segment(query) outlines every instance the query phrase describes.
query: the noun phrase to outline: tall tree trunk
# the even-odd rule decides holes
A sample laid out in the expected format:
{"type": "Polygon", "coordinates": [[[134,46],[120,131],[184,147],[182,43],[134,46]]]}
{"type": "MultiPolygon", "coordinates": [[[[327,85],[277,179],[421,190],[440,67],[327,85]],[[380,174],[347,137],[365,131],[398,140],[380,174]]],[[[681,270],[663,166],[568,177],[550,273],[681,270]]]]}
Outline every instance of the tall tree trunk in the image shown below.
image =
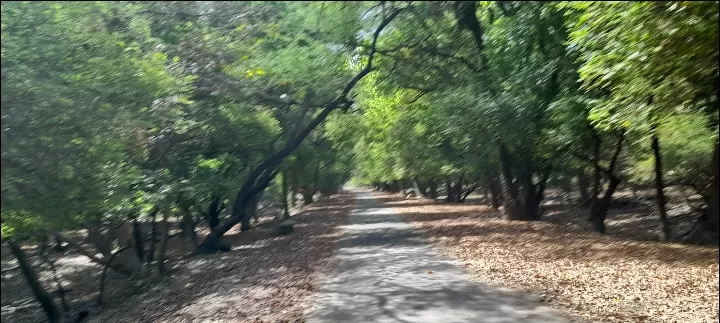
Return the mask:
{"type": "Polygon", "coordinates": [[[414,177],[412,181],[413,187],[416,197],[422,197],[424,194],[424,190],[421,189],[419,182],[417,178],[418,177],[414,177]]]}
{"type": "Polygon", "coordinates": [[[396,182],[398,189],[399,192],[404,195],[405,193],[405,189],[403,185],[403,181],[401,180],[397,180],[396,182]]]}
{"type": "MultiPolygon", "coordinates": [[[[604,170],[609,178],[608,188],[605,192],[601,200],[596,198],[594,200],[591,204],[591,212],[590,221],[594,231],[605,234],[606,230],[604,222],[615,190],[622,180],[614,174],[616,165],[625,138],[625,130],[623,129],[620,134],[615,149],[615,151],[610,162],[609,168],[604,170]]],[[[603,170],[598,162],[594,166],[598,174],[603,170]]],[[[598,157],[595,161],[599,160],[598,157]]]]}
{"type": "Polygon", "coordinates": [[[720,231],[720,137],[716,141],[712,163],[712,180],[708,199],[707,216],[708,224],[710,229],[715,232],[720,231]]]}
{"type": "Polygon", "coordinates": [[[595,204],[597,206],[592,210],[591,221],[592,227],[594,231],[605,234],[606,230],[604,222],[605,221],[614,192],[621,181],[616,176],[612,176],[609,182],[608,188],[605,192],[602,199],[595,204]]]}
{"type": "Polygon", "coordinates": [[[183,210],[183,218],[181,222],[181,228],[184,239],[189,242],[193,249],[197,248],[198,244],[197,239],[197,235],[195,231],[195,227],[197,222],[193,219],[192,214],[189,207],[185,207],[183,210]]]}
{"type": "Polygon", "coordinates": [[[592,189],[590,197],[590,201],[589,205],[591,210],[591,214],[594,214],[595,210],[598,206],[599,200],[600,188],[602,176],[602,171],[599,166],[600,160],[600,150],[602,142],[599,136],[596,131],[592,128],[594,140],[592,160],[593,168],[593,178],[592,189]]]}
{"type": "Polygon", "coordinates": [[[287,171],[284,171],[282,175],[282,195],[281,193],[282,198],[283,212],[283,219],[286,219],[290,217],[289,209],[288,204],[288,186],[287,175],[287,171]]]}
{"type": "Polygon", "coordinates": [[[145,259],[144,238],[144,234],[142,230],[141,226],[138,222],[136,217],[133,220],[133,235],[134,245],[138,259],[141,263],[145,259]]]}
{"type": "Polygon", "coordinates": [[[314,191],[310,189],[307,188],[302,191],[303,203],[304,205],[308,205],[314,202],[314,191]]]}
{"type": "Polygon", "coordinates": [[[452,202],[452,198],[453,192],[451,183],[449,177],[445,179],[445,182],[446,202],[452,202]]]}
{"type": "Polygon", "coordinates": [[[54,323],[59,322],[62,316],[62,313],[60,309],[55,303],[50,295],[41,284],[35,271],[21,247],[14,240],[9,240],[8,243],[13,254],[17,260],[21,271],[26,279],[26,280],[34,295],[40,304],[48,318],[49,322],[54,323]]]}
{"type": "Polygon", "coordinates": [[[526,211],[520,199],[520,195],[517,182],[515,182],[512,173],[512,158],[505,144],[501,143],[499,151],[501,171],[501,185],[503,193],[503,218],[506,220],[531,220],[526,211]]]}
{"type": "Polygon", "coordinates": [[[658,134],[657,133],[657,125],[653,123],[651,126],[652,136],[652,146],[654,157],[655,186],[656,192],[656,197],[659,215],[659,227],[660,231],[658,237],[660,241],[669,241],[671,236],[669,220],[668,221],[666,210],[666,198],[664,194],[664,183],[662,175],[662,161],[660,151],[658,134]]]}
{"type": "Polygon", "coordinates": [[[462,187],[463,179],[463,175],[460,175],[457,182],[456,183],[453,188],[453,197],[452,202],[456,203],[460,203],[462,198],[463,189],[462,187]]]}
{"type": "Polygon", "coordinates": [[[211,231],[212,230],[219,225],[219,217],[221,210],[220,205],[221,207],[221,200],[218,196],[211,201],[208,207],[207,220],[208,225],[211,231]]]}
{"type": "Polygon", "coordinates": [[[491,196],[492,207],[495,209],[499,209],[500,206],[502,202],[501,188],[497,177],[493,176],[489,181],[488,184],[491,196]]]}
{"type": "Polygon", "coordinates": [[[584,170],[579,170],[577,176],[578,187],[580,195],[580,201],[581,207],[586,208],[590,205],[590,198],[589,187],[590,185],[588,177],[584,170]]]}
{"type": "Polygon", "coordinates": [[[154,260],[154,256],[156,247],[157,225],[156,221],[156,217],[159,210],[157,207],[156,209],[152,211],[150,215],[151,221],[151,228],[150,245],[145,262],[146,264],[150,263],[154,260]]]}
{"type": "Polygon", "coordinates": [[[428,194],[429,198],[434,199],[438,198],[437,197],[437,184],[435,180],[430,180],[428,183],[428,194]]]}
{"type": "Polygon", "coordinates": [[[169,237],[170,225],[169,219],[170,215],[170,208],[168,207],[163,211],[162,228],[162,236],[158,252],[158,271],[161,275],[165,273],[166,268],[165,267],[165,261],[168,241],[169,237]]]}

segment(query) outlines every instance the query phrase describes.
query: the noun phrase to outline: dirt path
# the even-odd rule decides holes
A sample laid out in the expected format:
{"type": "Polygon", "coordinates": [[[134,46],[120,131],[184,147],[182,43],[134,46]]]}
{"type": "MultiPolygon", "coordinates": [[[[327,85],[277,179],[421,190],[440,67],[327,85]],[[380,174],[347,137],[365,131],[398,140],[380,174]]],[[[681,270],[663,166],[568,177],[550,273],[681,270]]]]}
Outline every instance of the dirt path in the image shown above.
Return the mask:
{"type": "Polygon", "coordinates": [[[355,189],[356,204],[350,215],[335,256],[337,261],[337,268],[320,286],[307,316],[309,322],[538,322],[567,322],[559,313],[539,304],[536,298],[482,285],[472,281],[471,276],[457,263],[442,256],[421,237],[414,232],[408,223],[395,214],[390,206],[379,204],[368,190],[355,189]]]}

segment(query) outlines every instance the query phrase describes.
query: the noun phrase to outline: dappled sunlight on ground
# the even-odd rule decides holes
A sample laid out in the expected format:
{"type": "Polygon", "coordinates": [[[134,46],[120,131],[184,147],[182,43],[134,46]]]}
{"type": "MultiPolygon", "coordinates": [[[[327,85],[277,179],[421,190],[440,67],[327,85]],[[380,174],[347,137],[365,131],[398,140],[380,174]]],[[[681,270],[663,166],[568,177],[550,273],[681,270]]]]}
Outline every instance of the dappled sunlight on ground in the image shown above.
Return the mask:
{"type": "Polygon", "coordinates": [[[497,286],[504,286],[542,295],[540,301],[592,321],[641,322],[715,322],[718,317],[718,247],[671,244],[633,240],[621,236],[599,235],[576,226],[559,225],[548,222],[510,222],[501,220],[498,212],[487,206],[470,204],[462,205],[445,204],[423,199],[404,200],[399,196],[378,194],[379,198],[385,201],[442,250],[472,270],[477,281],[497,286]]]}
{"type": "MultiPolygon", "coordinates": [[[[115,322],[300,322],[309,297],[316,288],[318,277],[331,266],[332,256],[341,228],[352,205],[352,195],[340,194],[330,199],[324,199],[307,207],[301,213],[294,215],[297,224],[293,233],[283,236],[276,236],[271,217],[265,217],[249,231],[242,232],[236,227],[227,233],[225,241],[233,246],[233,251],[209,255],[188,255],[193,250],[190,244],[176,237],[169,241],[167,265],[170,269],[167,277],[150,278],[150,273],[141,280],[133,280],[109,271],[106,283],[105,306],[101,308],[96,304],[101,267],[70,251],[59,258],[58,265],[62,268],[61,277],[71,291],[67,297],[75,303],[79,300],[89,303],[91,314],[87,321],[96,323],[115,322]]],[[[16,300],[33,297],[24,280],[15,272],[3,274],[3,306],[16,300]]],[[[39,322],[45,317],[33,300],[33,305],[22,311],[15,311],[11,317],[3,315],[3,322],[39,322]]],[[[12,265],[11,257],[3,247],[3,269],[12,265]]],[[[200,230],[200,240],[208,230],[200,230]]],[[[48,286],[52,286],[49,277],[45,277],[48,286]]]]}

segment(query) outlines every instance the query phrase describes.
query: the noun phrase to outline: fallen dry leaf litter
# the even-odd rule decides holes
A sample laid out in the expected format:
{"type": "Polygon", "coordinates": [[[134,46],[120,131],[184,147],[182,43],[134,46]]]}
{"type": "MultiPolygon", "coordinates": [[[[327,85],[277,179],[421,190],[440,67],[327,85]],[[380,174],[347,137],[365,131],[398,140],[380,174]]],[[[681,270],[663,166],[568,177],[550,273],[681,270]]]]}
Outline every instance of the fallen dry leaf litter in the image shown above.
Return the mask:
{"type": "MultiPolygon", "coordinates": [[[[174,239],[170,251],[171,276],[164,279],[146,280],[139,287],[121,276],[109,275],[106,297],[107,306],[101,310],[95,308],[88,322],[251,322],[302,322],[305,309],[309,306],[308,298],[316,288],[319,278],[327,269],[332,267],[332,254],[340,233],[340,225],[344,222],[352,204],[352,196],[348,194],[339,194],[330,199],[314,203],[303,212],[294,216],[297,222],[294,233],[284,236],[276,236],[268,218],[252,230],[240,233],[237,228],[227,233],[226,240],[234,246],[231,252],[210,255],[186,256],[188,249],[184,242],[174,239]]],[[[75,274],[62,276],[73,290],[68,296],[77,299],[86,294],[90,304],[97,293],[97,273],[101,268],[75,256],[64,256],[63,260],[74,260],[84,267],[71,268],[75,274]]],[[[2,305],[8,305],[16,300],[32,296],[22,280],[16,277],[3,280],[2,305]],[[13,288],[6,290],[6,284],[13,288]]],[[[3,312],[2,322],[38,322],[45,319],[38,306],[11,313],[3,312]]]]}
{"type": "MultiPolygon", "coordinates": [[[[423,199],[405,200],[398,196],[377,194],[379,199],[390,205],[442,251],[451,257],[459,260],[470,269],[477,281],[494,286],[507,287],[537,295],[539,301],[586,321],[599,322],[718,322],[718,248],[631,240],[626,237],[596,234],[575,226],[559,225],[548,222],[510,222],[501,220],[499,212],[485,205],[461,204],[445,204],[423,199]]],[[[552,221],[564,222],[568,220],[556,218],[552,221]]]]}

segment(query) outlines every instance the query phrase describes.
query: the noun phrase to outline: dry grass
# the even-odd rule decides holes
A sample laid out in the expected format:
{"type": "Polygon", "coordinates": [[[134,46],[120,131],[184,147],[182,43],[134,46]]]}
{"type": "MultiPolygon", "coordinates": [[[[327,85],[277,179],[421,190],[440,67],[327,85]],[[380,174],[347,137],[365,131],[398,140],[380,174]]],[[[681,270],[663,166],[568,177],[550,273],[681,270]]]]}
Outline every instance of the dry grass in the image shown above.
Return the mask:
{"type": "MultiPolygon", "coordinates": [[[[340,232],[339,226],[344,222],[352,204],[352,195],[341,194],[331,199],[318,202],[295,216],[297,223],[293,234],[277,237],[268,219],[249,231],[240,233],[234,230],[227,233],[226,241],[233,245],[233,251],[212,255],[186,256],[188,248],[181,240],[170,245],[170,277],[152,279],[144,278],[142,284],[134,285],[132,281],[117,275],[109,275],[104,308],[93,307],[90,322],[302,322],[308,299],[315,289],[318,277],[331,266],[331,256],[340,232]]],[[[61,275],[72,290],[69,296],[73,300],[84,299],[91,304],[97,295],[97,275],[101,267],[88,263],[82,257],[62,256],[62,261],[76,261],[75,266],[67,266],[70,273],[61,275]]],[[[2,304],[6,305],[15,300],[31,296],[21,277],[16,276],[3,279],[2,304]]],[[[38,322],[45,319],[39,309],[36,307],[3,315],[2,322],[38,322]]]]}
{"type": "Polygon", "coordinates": [[[395,195],[377,195],[386,204],[396,205],[395,209],[425,236],[447,254],[459,260],[472,271],[480,283],[513,288],[541,296],[540,301],[586,321],[609,322],[718,322],[718,248],[633,240],[626,237],[628,230],[614,230],[621,234],[617,236],[595,234],[577,226],[560,225],[547,222],[509,222],[501,220],[498,212],[486,206],[441,204],[426,200],[405,200],[395,195]]]}

